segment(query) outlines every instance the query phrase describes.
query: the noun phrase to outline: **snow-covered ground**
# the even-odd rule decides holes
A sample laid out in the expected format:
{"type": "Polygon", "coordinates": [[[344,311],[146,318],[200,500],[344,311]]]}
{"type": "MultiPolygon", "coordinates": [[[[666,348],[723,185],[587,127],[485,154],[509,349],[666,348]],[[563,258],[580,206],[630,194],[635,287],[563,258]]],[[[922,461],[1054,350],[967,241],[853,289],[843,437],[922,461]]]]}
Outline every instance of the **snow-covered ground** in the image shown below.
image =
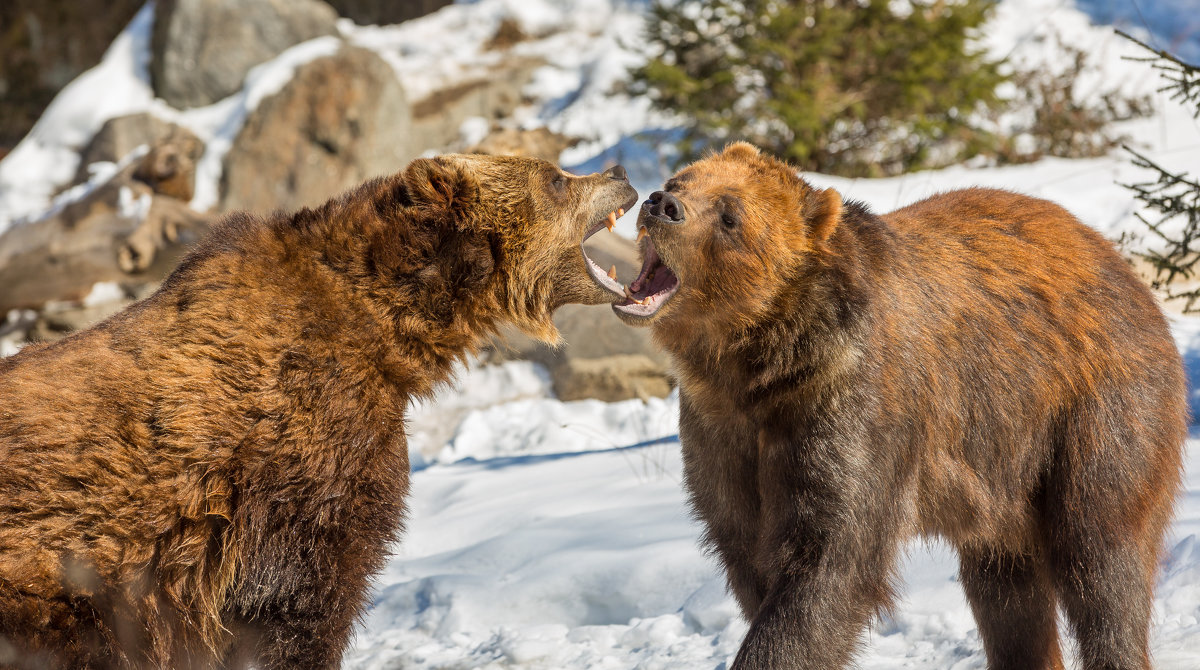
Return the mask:
{"type": "MultiPolygon", "coordinates": [[[[689,518],[680,485],[679,443],[673,441],[678,400],[562,403],[553,398],[546,372],[528,362],[466,369],[437,399],[414,406],[409,429],[414,466],[409,529],[384,574],[346,665],[351,668],[720,668],[729,663],[746,629],[714,563],[698,549],[699,526],[689,518]]],[[[513,17],[534,39],[516,46],[517,53],[548,58],[526,91],[531,102],[516,118],[526,128],[542,125],[585,139],[560,158],[569,169],[591,172],[616,159],[625,164],[643,195],[657,188],[669,172],[657,146],[635,138],[670,134],[672,120],[620,91],[626,68],[644,57],[638,40],[645,0],[475,0],[393,28],[340,25],[346,40],[376,50],[392,65],[411,98],[484,71],[499,56],[482,48],[503,17],[513,17]]],[[[306,42],[254,70],[242,91],[205,108],[180,112],[153,98],[146,71],[152,8],[148,5],[110,49],[103,63],[66,87],[28,138],[0,163],[0,230],[45,214],[77,168],[77,151],[107,118],[143,110],[183,124],[207,142],[192,206],[203,209],[215,203],[223,153],[256,103],[282,86],[296,67],[337,47],[329,37],[306,42]]],[[[1168,168],[1200,172],[1200,121],[1155,91],[1159,83],[1146,66],[1120,59],[1138,50],[1088,20],[1115,21],[1126,29],[1144,28],[1132,0],[1078,0],[1086,15],[1070,0],[1001,0],[983,41],[989,51],[1028,65],[1054,58],[1053,39],[1085,47],[1098,69],[1093,88],[1114,86],[1155,96],[1156,115],[1121,126],[1139,149],[1168,168]]],[[[1137,230],[1130,193],[1118,184],[1147,178],[1120,154],[1089,160],[1047,159],[1031,165],[1001,168],[960,166],[877,181],[805,176],[884,212],[938,191],[966,185],[1001,186],[1058,201],[1110,237],[1137,230]]],[[[905,564],[905,599],[894,614],[873,627],[859,661],[863,668],[984,668],[977,632],[957,583],[953,553],[943,545],[913,544],[905,564]]],[[[1186,489],[1166,547],[1155,610],[1153,647],[1157,668],[1200,668],[1200,432],[1189,448],[1186,489]]],[[[1150,30],[1139,33],[1186,55],[1200,52],[1194,0],[1138,0],[1150,30]]],[[[1200,380],[1200,319],[1174,318],[1173,326],[1194,383],[1200,380]]],[[[632,236],[634,219],[627,214],[617,232],[632,236]]],[[[92,168],[98,182],[116,168],[102,165],[92,168]]],[[[56,202],[79,196],[82,189],[59,195],[56,202]]]]}

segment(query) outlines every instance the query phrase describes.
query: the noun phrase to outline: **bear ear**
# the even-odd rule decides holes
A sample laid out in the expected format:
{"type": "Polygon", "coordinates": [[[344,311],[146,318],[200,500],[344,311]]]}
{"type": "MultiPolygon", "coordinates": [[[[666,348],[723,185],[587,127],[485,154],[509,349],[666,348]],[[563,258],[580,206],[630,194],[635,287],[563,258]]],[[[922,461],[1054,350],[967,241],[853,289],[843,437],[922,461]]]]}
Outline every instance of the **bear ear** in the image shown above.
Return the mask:
{"type": "Polygon", "coordinates": [[[460,211],[477,201],[479,196],[479,184],[477,178],[468,170],[451,162],[439,158],[429,159],[421,158],[411,162],[405,170],[403,180],[409,195],[414,204],[453,211],[460,211]]]}
{"type": "Polygon", "coordinates": [[[748,160],[761,156],[761,152],[756,146],[744,141],[739,141],[727,145],[723,153],[725,157],[748,160]]]}
{"type": "Polygon", "coordinates": [[[805,196],[804,215],[805,219],[809,224],[812,247],[822,250],[826,249],[825,244],[833,233],[841,219],[843,203],[841,196],[837,191],[831,188],[820,190],[810,190],[805,196]]]}

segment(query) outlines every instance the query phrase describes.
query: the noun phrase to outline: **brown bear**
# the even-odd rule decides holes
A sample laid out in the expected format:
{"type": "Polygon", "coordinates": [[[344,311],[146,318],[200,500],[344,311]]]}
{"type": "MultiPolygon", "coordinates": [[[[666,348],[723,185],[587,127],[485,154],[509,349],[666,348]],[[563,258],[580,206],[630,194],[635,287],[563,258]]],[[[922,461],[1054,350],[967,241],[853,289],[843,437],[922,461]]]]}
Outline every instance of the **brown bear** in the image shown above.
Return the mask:
{"type": "Polygon", "coordinates": [[[416,160],[400,173],[364,185],[318,208],[263,218],[234,213],[196,247],[154,295],[96,326],[55,343],[30,347],[0,362],[0,666],[11,668],[335,668],[403,519],[409,479],[403,412],[410,398],[428,395],[481,340],[508,322],[548,342],[558,339],[550,313],[565,302],[604,303],[610,299],[587,274],[580,242],[637,202],[637,195],[619,166],[599,174],[572,177],[548,162],[528,158],[448,156],[416,160]]]}
{"type": "Polygon", "coordinates": [[[976,619],[990,669],[1062,668],[1055,609],[1061,605],[1086,668],[1148,668],[1148,623],[1160,547],[1180,481],[1187,414],[1182,363],[1156,301],[1109,242],[1051,202],[998,190],[970,189],[944,193],[882,216],[798,178],[795,169],[739,142],[680,171],[641,206],[643,269],[613,308],[628,324],[651,324],[655,339],[672,354],[679,385],[685,484],[695,513],[705,526],[704,542],[723,563],[730,588],[751,625],[733,666],[737,670],[845,668],[873,616],[894,605],[898,556],[911,536],[945,538],[959,553],[961,582],[976,619]]]}

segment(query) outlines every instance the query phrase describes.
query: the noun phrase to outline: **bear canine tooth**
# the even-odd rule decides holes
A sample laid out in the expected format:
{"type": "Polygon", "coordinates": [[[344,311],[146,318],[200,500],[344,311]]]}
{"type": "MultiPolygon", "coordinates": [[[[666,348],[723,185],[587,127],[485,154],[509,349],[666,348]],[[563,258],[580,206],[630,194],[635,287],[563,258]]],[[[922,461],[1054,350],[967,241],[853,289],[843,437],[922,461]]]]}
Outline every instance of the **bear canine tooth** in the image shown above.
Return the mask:
{"type": "Polygon", "coordinates": [[[647,228],[643,226],[639,228],[637,237],[637,241],[640,242],[648,233],[647,228]]]}
{"type": "Polygon", "coordinates": [[[610,232],[616,223],[616,212],[609,212],[607,219],[607,227],[610,232]]]}
{"type": "Polygon", "coordinates": [[[617,272],[615,264],[612,265],[607,274],[610,279],[617,280],[617,272]]]}
{"type": "Polygon", "coordinates": [[[621,217],[625,214],[625,210],[622,208],[618,208],[617,213],[617,217],[621,217]]]}

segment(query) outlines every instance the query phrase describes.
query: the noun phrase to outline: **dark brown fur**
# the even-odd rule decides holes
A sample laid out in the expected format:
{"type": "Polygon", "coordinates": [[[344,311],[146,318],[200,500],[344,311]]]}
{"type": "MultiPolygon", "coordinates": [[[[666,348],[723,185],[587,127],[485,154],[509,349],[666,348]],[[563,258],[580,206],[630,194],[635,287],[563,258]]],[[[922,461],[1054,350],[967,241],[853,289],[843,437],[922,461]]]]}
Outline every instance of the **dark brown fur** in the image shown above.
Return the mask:
{"type": "Polygon", "coordinates": [[[680,172],[666,185],[687,214],[680,224],[640,217],[661,256],[683,281],[679,293],[652,318],[655,337],[673,355],[680,384],[682,441],[687,491],[750,627],[734,669],[844,668],[873,616],[894,604],[897,557],[912,536],[945,537],[960,553],[962,581],[992,670],[1062,668],[1054,612],[1062,606],[1086,669],[1148,668],[1148,622],[1160,546],[1179,484],[1187,418],[1182,363],[1153,296],[1106,240],[1051,202],[997,190],[970,189],[938,195],[883,216],[798,180],[792,168],[739,143],[680,172]],[[733,211],[732,228],[720,220],[733,211]]]}
{"type": "Polygon", "coordinates": [[[479,341],[507,321],[549,342],[558,339],[549,314],[565,301],[602,302],[606,295],[587,278],[578,246],[586,228],[636,196],[621,172],[570,178],[548,163],[531,159],[452,156],[414,162],[401,174],[371,182],[315,210],[261,219],[242,214],[231,216],[189,255],[155,295],[98,326],[51,345],[29,347],[0,364],[0,666],[24,668],[208,668],[213,667],[336,668],[376,573],[401,527],[409,478],[403,413],[410,398],[428,394],[479,341]]]}

